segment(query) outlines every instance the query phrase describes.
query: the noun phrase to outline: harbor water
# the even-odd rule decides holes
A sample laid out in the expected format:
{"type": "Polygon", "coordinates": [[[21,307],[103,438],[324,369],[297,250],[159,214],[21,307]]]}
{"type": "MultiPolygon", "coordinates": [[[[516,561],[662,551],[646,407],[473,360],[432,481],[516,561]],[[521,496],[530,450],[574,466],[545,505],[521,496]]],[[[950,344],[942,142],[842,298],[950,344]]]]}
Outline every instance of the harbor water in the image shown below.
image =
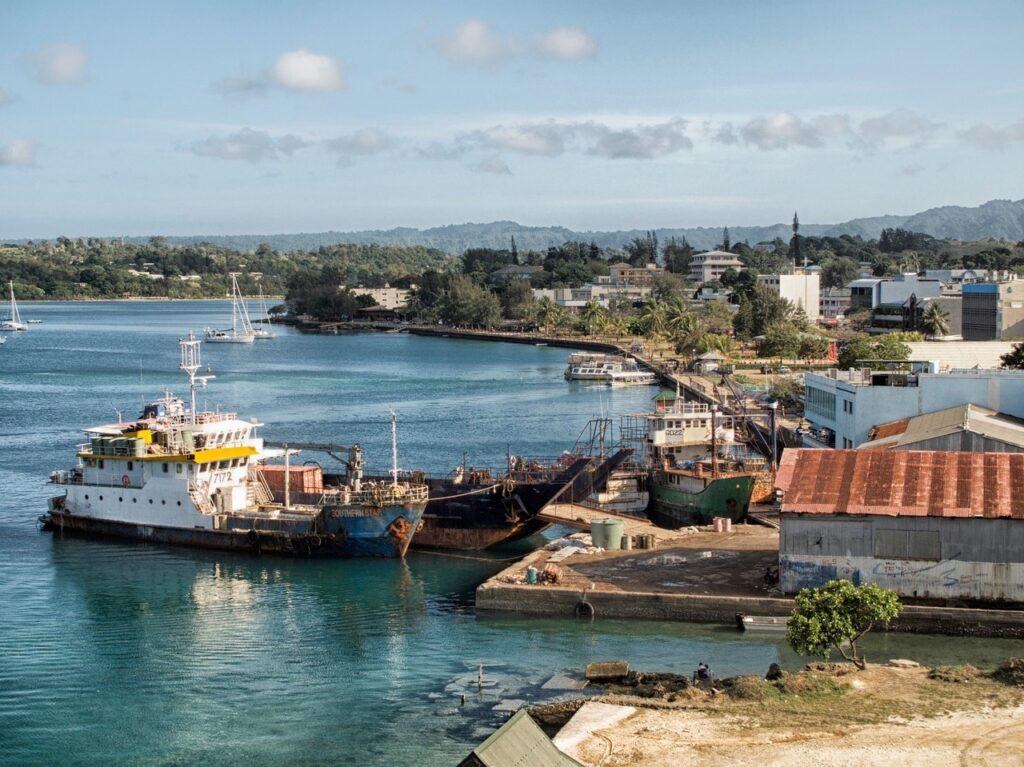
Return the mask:
{"type": "MultiPolygon", "coordinates": [[[[190,329],[223,324],[230,311],[226,302],[22,304],[24,318],[44,320],[0,347],[0,759],[2,765],[453,765],[521,703],[551,698],[543,682],[597,659],[622,658],[637,667],[688,672],[703,660],[718,674],[761,673],[774,661],[793,667],[803,662],[783,648],[781,638],[740,635],[732,629],[678,624],[480,616],[473,609],[473,588],[506,565],[516,551],[449,555],[413,552],[406,560],[293,560],[54,536],[39,532],[35,521],[56,489],[44,483],[49,471],[69,466],[83,427],[114,420],[116,407],[131,416],[166,385],[183,394],[176,340],[190,329]]],[[[448,472],[467,455],[471,463],[501,466],[507,452],[554,457],[571,445],[590,417],[644,410],[655,389],[571,385],[562,380],[566,350],[383,333],[316,337],[281,328],[275,341],[203,347],[204,359],[217,377],[199,399],[262,421],[265,438],[362,443],[371,470],[388,470],[390,457],[389,409],[398,413],[401,468],[448,472]]],[[[992,665],[1021,647],[1019,642],[892,636],[869,641],[868,656],[992,665]]]]}

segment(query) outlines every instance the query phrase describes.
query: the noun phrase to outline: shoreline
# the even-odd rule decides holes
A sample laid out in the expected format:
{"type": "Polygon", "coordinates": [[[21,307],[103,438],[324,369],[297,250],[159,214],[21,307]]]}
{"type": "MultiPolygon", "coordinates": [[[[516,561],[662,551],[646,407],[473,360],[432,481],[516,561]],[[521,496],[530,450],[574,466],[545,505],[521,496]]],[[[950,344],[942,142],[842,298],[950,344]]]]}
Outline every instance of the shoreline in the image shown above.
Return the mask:
{"type": "MultiPolygon", "coordinates": [[[[105,298],[68,298],[18,299],[19,306],[30,305],[41,305],[65,303],[119,303],[142,302],[187,302],[208,301],[231,302],[231,297],[189,297],[185,298],[153,297],[105,298]]],[[[264,295],[263,299],[283,301],[285,296],[264,295]]],[[[243,295],[242,299],[246,301],[259,300],[259,296],[251,296],[243,295]]]]}

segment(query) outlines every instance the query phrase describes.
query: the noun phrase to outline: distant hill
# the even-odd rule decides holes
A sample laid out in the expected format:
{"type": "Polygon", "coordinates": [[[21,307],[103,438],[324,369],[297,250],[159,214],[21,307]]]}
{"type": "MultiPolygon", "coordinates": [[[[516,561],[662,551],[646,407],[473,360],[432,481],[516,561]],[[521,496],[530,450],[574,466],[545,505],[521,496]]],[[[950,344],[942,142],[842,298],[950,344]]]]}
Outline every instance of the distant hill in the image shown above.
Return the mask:
{"type": "MultiPolygon", "coordinates": [[[[469,223],[424,229],[402,228],[348,232],[335,231],[293,234],[167,237],[168,242],[182,244],[205,242],[245,251],[254,250],[262,241],[279,251],[314,250],[320,247],[341,243],[395,245],[421,245],[456,254],[470,247],[507,248],[513,235],[520,250],[539,250],[571,240],[593,241],[601,247],[619,247],[645,233],[641,230],[609,231],[575,231],[562,227],[531,227],[508,221],[496,221],[488,223],[469,223]]],[[[993,200],[976,207],[944,206],[905,216],[893,215],[854,219],[840,224],[801,224],[801,234],[815,236],[855,235],[868,239],[877,238],[883,228],[900,227],[938,237],[971,240],[991,237],[1016,241],[1024,240],[1024,204],[1023,200],[993,200]]],[[[722,227],[656,229],[662,243],[671,237],[684,238],[696,248],[709,249],[721,243],[722,227]]],[[[752,244],[777,238],[788,239],[792,233],[788,223],[766,226],[729,226],[731,239],[752,244]]],[[[138,243],[147,238],[131,238],[138,243]]]]}

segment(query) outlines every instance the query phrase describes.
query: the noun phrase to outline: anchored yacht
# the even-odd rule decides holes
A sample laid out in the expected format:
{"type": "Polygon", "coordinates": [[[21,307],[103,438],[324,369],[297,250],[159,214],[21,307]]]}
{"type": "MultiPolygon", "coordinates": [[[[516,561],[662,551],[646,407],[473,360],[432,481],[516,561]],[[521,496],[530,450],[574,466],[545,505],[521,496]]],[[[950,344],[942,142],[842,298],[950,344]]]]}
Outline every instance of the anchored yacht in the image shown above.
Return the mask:
{"type": "Polygon", "coordinates": [[[230,329],[223,329],[205,328],[205,341],[212,343],[239,343],[250,344],[254,342],[256,336],[251,323],[245,303],[242,298],[237,282],[237,273],[231,273],[232,295],[232,320],[230,329]]]}
{"type": "Polygon", "coordinates": [[[25,331],[28,329],[27,324],[23,322],[16,302],[12,279],[9,283],[9,318],[0,322],[0,329],[4,330],[21,331],[25,331]]]}

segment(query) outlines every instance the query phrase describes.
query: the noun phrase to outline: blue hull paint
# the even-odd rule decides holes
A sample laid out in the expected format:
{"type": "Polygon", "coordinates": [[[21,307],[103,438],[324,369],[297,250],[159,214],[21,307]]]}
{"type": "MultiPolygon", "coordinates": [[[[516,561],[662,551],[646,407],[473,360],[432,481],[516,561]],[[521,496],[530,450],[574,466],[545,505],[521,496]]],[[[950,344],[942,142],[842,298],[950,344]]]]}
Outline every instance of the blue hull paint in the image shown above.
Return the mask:
{"type": "Polygon", "coordinates": [[[230,529],[212,530],[165,527],[99,519],[69,513],[57,508],[41,518],[45,528],[57,534],[74,533],[204,548],[293,556],[371,557],[403,558],[420,524],[426,504],[422,503],[387,507],[378,510],[339,511],[339,516],[329,516],[324,533],[314,532],[310,523],[259,519],[259,527],[254,529],[252,518],[229,517],[230,529]]]}

